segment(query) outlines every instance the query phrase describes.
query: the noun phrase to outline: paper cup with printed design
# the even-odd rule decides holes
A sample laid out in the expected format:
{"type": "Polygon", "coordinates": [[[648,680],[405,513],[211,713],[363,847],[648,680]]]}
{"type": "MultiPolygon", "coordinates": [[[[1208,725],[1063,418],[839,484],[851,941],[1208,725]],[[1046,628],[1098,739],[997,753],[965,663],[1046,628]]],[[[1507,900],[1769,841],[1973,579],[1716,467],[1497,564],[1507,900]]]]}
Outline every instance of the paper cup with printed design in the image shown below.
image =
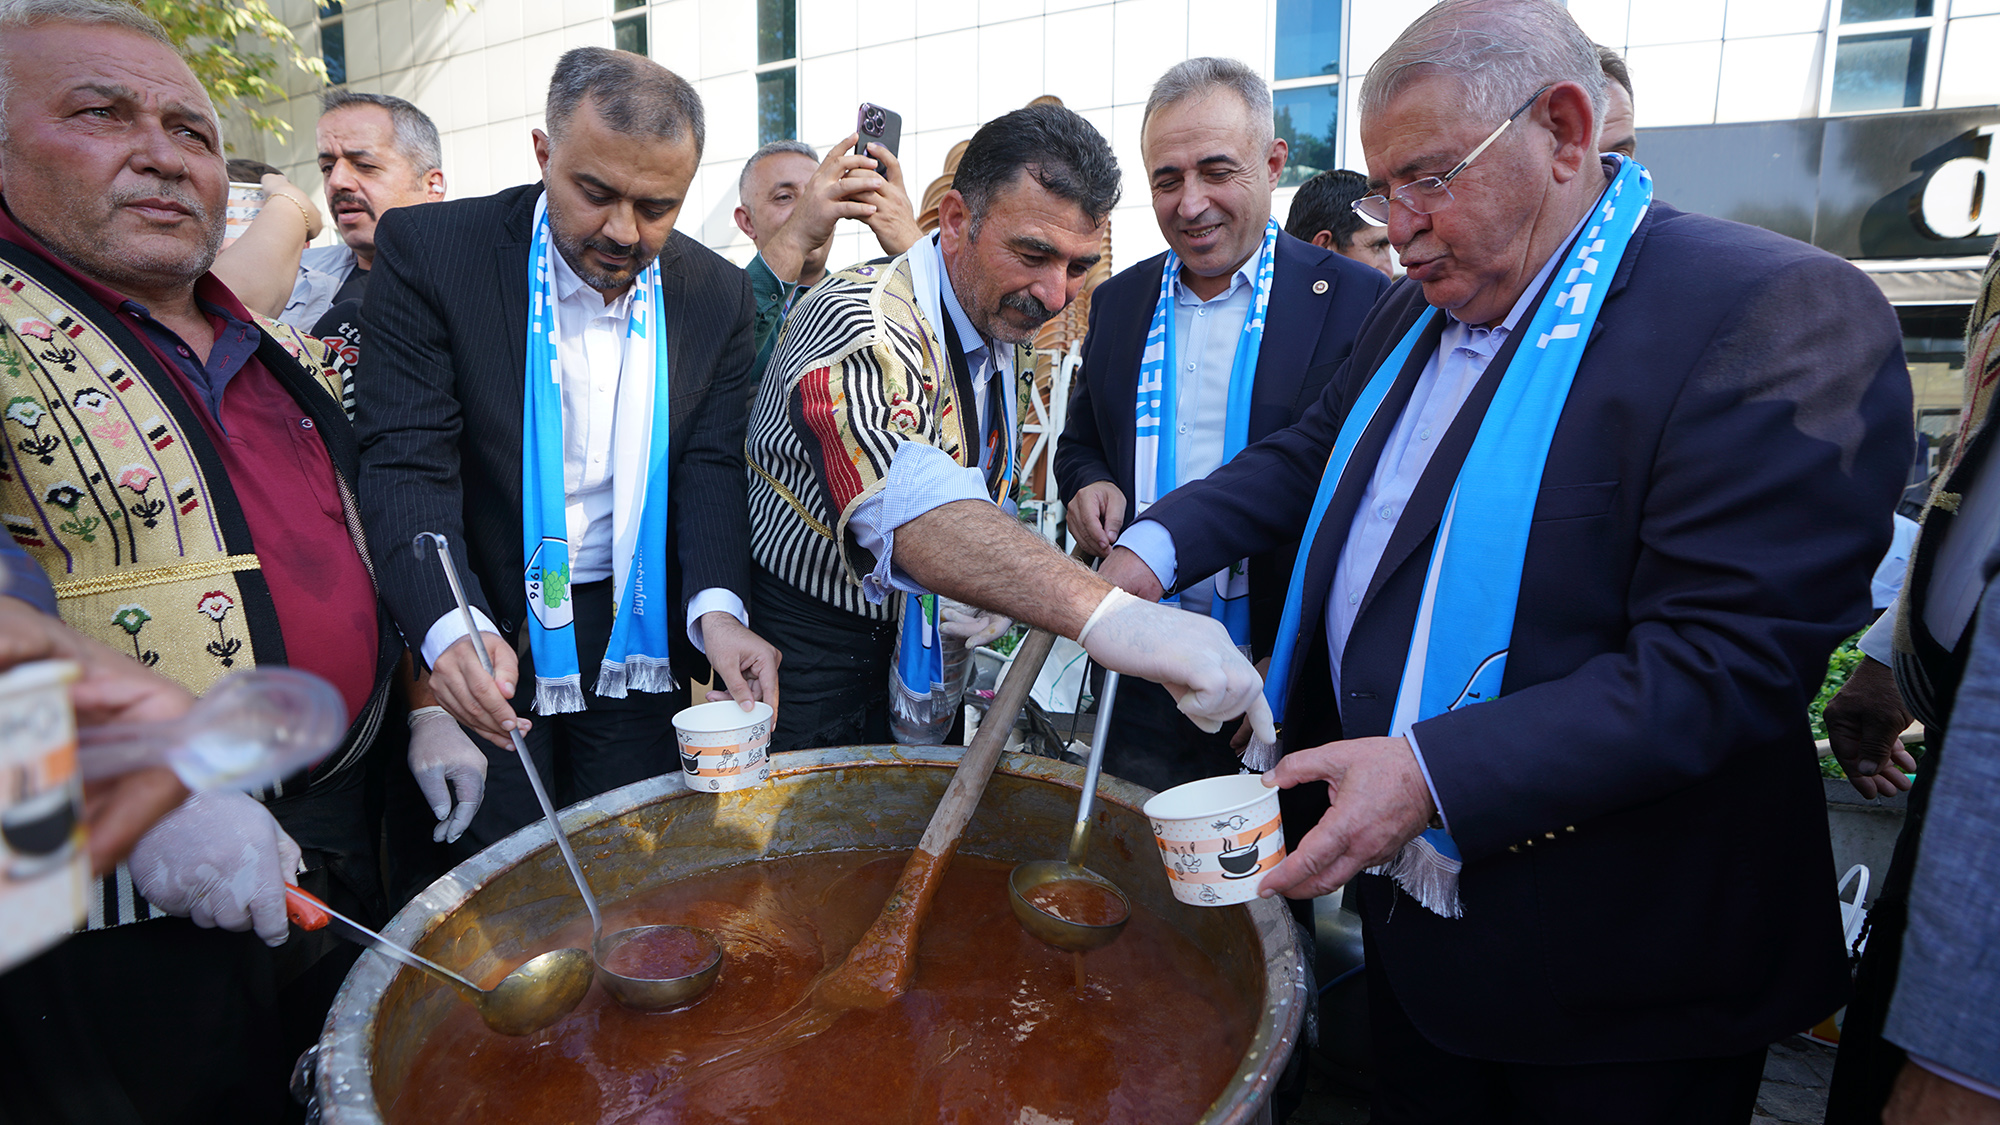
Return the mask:
{"type": "Polygon", "coordinates": [[[1142,809],[1150,821],[1176,900],[1199,907],[1231,905],[1255,899],[1260,878],[1286,856],[1276,788],[1267,788],[1258,775],[1235,775],[1203,779],[1166,790],[1147,801],[1142,809]]]}
{"type": "Polygon", "coordinates": [[[722,792],[743,789],[765,782],[771,773],[768,752],[774,712],[766,702],[756,702],[752,711],[746,712],[732,699],[693,706],[677,713],[673,718],[685,782],[690,788],[707,792],[722,792]]]}
{"type": "Polygon", "coordinates": [[[77,677],[77,666],[67,661],[41,661],[18,666],[0,677],[0,761],[0,971],[29,958],[68,935],[84,915],[88,868],[82,819],[82,785],[77,771],[75,723],[67,686],[77,677]]]}

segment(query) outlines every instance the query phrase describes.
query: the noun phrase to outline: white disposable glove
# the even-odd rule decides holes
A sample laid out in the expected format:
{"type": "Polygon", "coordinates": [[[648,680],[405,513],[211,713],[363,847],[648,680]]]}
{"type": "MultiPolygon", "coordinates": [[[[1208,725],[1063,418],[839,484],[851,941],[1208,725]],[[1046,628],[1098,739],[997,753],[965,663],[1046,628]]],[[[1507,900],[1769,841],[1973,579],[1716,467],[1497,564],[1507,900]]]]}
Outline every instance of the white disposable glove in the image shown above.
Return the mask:
{"type": "Polygon", "coordinates": [[[941,605],[939,631],[944,635],[963,638],[965,647],[971,649],[988,644],[1009,630],[1013,624],[1012,619],[993,612],[950,600],[944,600],[941,605]]]}
{"type": "Polygon", "coordinates": [[[1276,736],[1271,713],[1262,693],[1262,679],[1217,620],[1140,599],[1114,587],[1091,615],[1077,638],[1093,660],[1106,669],[1162,683],[1178,702],[1179,709],[1204,731],[1214,734],[1226,720],[1246,714],[1255,736],[1274,743],[1276,736]]]}
{"type": "Polygon", "coordinates": [[[268,946],[281,946],[289,936],[284,887],[295,882],[302,852],[261,803],[241,792],[208,790],[195,793],[141,836],[127,861],[137,889],[152,904],[168,913],[189,918],[201,927],[239,931],[253,929],[268,946]]]}
{"type": "Polygon", "coordinates": [[[410,742],[407,761],[414,778],[438,820],[432,837],[439,842],[455,842],[465,831],[483,799],[488,763],[484,752],[465,735],[457,720],[441,707],[423,707],[409,714],[410,742]]]}

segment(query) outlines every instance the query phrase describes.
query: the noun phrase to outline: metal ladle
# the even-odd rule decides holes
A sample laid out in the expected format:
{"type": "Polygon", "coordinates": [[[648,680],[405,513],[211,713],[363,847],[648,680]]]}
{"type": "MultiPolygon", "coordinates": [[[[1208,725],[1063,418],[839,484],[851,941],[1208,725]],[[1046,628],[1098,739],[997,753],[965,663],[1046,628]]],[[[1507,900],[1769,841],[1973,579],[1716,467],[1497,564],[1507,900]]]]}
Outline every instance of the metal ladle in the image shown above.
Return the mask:
{"type": "Polygon", "coordinates": [[[552,1025],[573,1010],[589,990],[592,977],[588,955],[579,949],[563,949],[544,953],[515,968],[492,989],[482,989],[463,976],[386,939],[337,912],[306,891],[289,885],[286,889],[287,913],[292,921],[308,931],[329,927],[347,939],[374,949],[407,966],[432,975],[456,990],[480,1015],[489,1028],[501,1034],[516,1036],[531,1034],[552,1025]]]}
{"type": "MultiPolygon", "coordinates": [[[[607,992],[622,1005],[637,1010],[656,1011],[684,1004],[701,995],[718,978],[722,961],[721,945],[709,933],[694,927],[645,926],[604,933],[599,907],[518,728],[509,732],[512,744],[523,766],[555,842],[587,908],[592,924],[591,961],[607,992]],[[687,929],[704,949],[714,948],[713,958],[700,961],[692,972],[673,977],[656,979],[625,976],[604,967],[608,956],[644,931],[687,929]]],[[[434,547],[481,666],[490,678],[493,674],[493,663],[460,581],[445,535],[426,531],[415,536],[412,547],[420,553],[427,543],[434,547]]]]}
{"type": "Polygon", "coordinates": [[[1107,669],[1103,680],[1079,806],[1066,862],[1047,860],[1022,862],[1011,871],[1008,882],[1010,904],[1017,919],[1033,935],[1056,948],[1078,954],[1101,948],[1117,938],[1131,917],[1131,901],[1114,883],[1081,865],[1088,849],[1090,821],[1120,675],[1107,669]],[[1107,924],[1092,924],[1068,920],[1037,906],[1025,896],[1039,887],[1062,882],[1079,882],[1104,891],[1115,898],[1121,909],[1117,921],[1107,924]]]}

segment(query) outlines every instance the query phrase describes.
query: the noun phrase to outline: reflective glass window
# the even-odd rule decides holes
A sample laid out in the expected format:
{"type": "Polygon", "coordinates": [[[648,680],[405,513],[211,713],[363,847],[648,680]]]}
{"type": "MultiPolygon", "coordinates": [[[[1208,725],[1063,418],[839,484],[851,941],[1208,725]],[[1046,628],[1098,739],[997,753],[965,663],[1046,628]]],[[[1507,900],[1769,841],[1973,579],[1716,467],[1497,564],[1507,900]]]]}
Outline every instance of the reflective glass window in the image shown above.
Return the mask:
{"type": "Polygon", "coordinates": [[[1842,37],[1837,45],[1830,108],[1835,112],[1897,109],[1922,105],[1928,29],[1842,37]]]}
{"type": "Polygon", "coordinates": [[[1338,167],[1338,113],[1339,85],[1329,84],[1282,89],[1274,92],[1275,134],[1287,142],[1289,154],[1279,186],[1295,186],[1318,172],[1338,167]]]}
{"type": "Polygon", "coordinates": [[[787,68],[757,74],[757,109],[759,145],[775,140],[794,138],[796,131],[796,69],[787,68]]]}
{"type": "Polygon", "coordinates": [[[793,58],[798,55],[796,36],[796,0],[757,0],[757,16],[758,64],[769,63],[793,58]]]}
{"type": "Polygon", "coordinates": [[[1279,80],[1338,75],[1340,71],[1342,5],[1340,0],[1277,0],[1274,79],[1279,80]]]}
{"type": "Polygon", "coordinates": [[[1933,13],[1933,0],[1841,0],[1841,23],[1851,23],[1918,18],[1929,18],[1933,13]]]}

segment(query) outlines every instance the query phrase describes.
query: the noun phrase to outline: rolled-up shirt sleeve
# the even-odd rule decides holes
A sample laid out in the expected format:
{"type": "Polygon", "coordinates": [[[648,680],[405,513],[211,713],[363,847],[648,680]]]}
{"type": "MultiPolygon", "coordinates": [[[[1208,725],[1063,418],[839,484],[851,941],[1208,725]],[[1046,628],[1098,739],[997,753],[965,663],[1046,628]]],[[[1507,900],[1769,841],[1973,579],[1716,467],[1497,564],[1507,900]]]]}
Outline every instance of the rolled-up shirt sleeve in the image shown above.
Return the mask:
{"type": "Polygon", "coordinates": [[[941,449],[918,442],[906,442],[897,448],[882,488],[857,503],[846,524],[856,543],[876,559],[874,568],[862,578],[863,595],[872,603],[880,604],[894,592],[930,593],[894,565],[894,535],[901,526],[942,505],[968,499],[991,502],[982,471],[960,465],[941,449]]]}

